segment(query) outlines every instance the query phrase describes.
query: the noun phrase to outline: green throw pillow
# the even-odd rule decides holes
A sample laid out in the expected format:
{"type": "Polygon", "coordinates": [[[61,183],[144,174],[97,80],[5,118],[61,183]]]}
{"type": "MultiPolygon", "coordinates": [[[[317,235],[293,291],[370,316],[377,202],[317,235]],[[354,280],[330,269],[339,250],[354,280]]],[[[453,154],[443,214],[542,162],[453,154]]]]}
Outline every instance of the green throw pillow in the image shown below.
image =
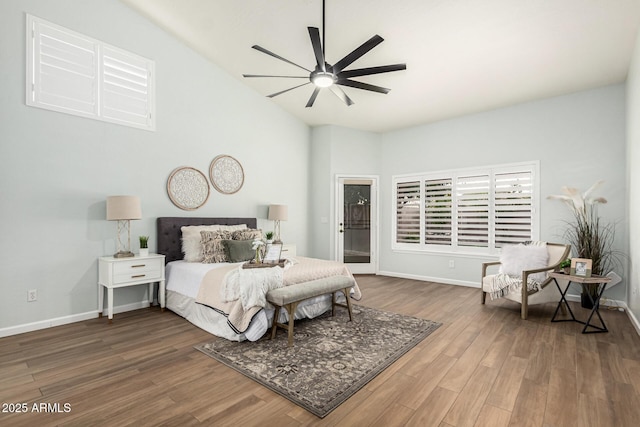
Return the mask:
{"type": "Polygon", "coordinates": [[[224,240],[223,242],[225,249],[226,254],[230,262],[234,263],[237,262],[242,262],[251,260],[255,258],[255,250],[252,249],[253,244],[253,240],[224,240]]]}

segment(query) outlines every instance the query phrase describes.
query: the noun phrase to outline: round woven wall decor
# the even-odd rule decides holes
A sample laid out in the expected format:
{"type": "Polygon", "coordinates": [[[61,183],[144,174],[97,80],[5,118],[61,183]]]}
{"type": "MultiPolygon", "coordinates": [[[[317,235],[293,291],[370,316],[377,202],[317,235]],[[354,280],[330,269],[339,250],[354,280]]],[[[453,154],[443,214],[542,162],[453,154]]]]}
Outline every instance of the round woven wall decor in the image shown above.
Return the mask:
{"type": "Polygon", "coordinates": [[[186,210],[194,210],[203,206],[208,199],[210,192],[209,185],[205,175],[197,169],[190,167],[179,167],[172,172],[167,182],[167,190],[169,197],[174,204],[181,209],[186,210]]]}
{"type": "Polygon", "coordinates": [[[226,194],[232,194],[238,192],[244,184],[244,172],[241,164],[234,158],[228,155],[219,155],[213,159],[210,166],[209,175],[214,188],[221,193],[226,194]]]}

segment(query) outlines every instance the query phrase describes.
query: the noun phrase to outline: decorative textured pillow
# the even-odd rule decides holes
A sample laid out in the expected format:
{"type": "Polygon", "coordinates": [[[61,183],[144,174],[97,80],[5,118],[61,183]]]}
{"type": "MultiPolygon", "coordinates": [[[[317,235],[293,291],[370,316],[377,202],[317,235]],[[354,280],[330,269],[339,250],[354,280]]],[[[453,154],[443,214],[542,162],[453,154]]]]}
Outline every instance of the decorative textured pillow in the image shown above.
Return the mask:
{"type": "Polygon", "coordinates": [[[226,230],[231,232],[247,228],[246,224],[236,225],[216,225],[181,226],[182,238],[182,251],[184,254],[184,260],[190,262],[202,262],[204,256],[202,251],[201,236],[201,231],[209,231],[226,230]]]}
{"type": "Polygon", "coordinates": [[[242,230],[238,230],[233,232],[232,237],[233,240],[248,240],[261,239],[263,238],[263,234],[261,229],[246,229],[242,230]]]}
{"type": "MultiPolygon", "coordinates": [[[[520,244],[518,245],[508,245],[503,247],[500,257],[501,266],[500,267],[500,273],[521,277],[523,270],[529,270],[543,268],[548,266],[549,256],[546,245],[526,245],[520,244]]],[[[533,280],[540,282],[545,281],[547,274],[544,272],[535,274],[528,276],[533,280]]]]}
{"type": "Polygon", "coordinates": [[[249,261],[255,258],[256,253],[254,249],[252,248],[253,244],[253,240],[223,240],[223,244],[225,249],[226,256],[231,263],[249,261]]]}
{"type": "Polygon", "coordinates": [[[216,231],[201,231],[201,240],[203,256],[202,263],[214,263],[229,262],[225,252],[223,241],[231,239],[231,232],[226,230],[218,230],[216,231]]]}

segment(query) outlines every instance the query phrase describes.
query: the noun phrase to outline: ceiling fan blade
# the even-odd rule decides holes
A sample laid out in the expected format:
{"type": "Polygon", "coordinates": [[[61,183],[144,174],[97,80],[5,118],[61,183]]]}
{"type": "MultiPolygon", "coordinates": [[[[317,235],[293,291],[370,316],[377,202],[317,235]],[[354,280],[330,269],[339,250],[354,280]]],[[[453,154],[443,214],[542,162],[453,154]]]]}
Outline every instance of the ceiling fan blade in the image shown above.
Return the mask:
{"type": "Polygon", "coordinates": [[[320,88],[318,87],[316,87],[313,92],[310,98],[305,107],[308,108],[312,107],[318,94],[320,90],[320,88]]]}
{"type": "Polygon", "coordinates": [[[308,80],[309,76],[296,76],[276,75],[259,75],[247,74],[243,74],[243,77],[248,78],[265,78],[263,77],[270,78],[270,77],[277,78],[304,78],[308,80]]]}
{"type": "Polygon", "coordinates": [[[365,90],[386,94],[390,91],[390,89],[378,86],[373,85],[352,80],[346,79],[339,79],[336,84],[355,88],[365,90]]]}
{"type": "Polygon", "coordinates": [[[315,27],[308,27],[309,34],[317,63],[318,68],[326,72],[325,61],[319,34],[319,29],[315,27]]]}
{"type": "Polygon", "coordinates": [[[354,103],[346,94],[343,90],[335,85],[333,85],[328,88],[337,96],[348,106],[353,105],[354,103]]]}
{"type": "Polygon", "coordinates": [[[338,74],[338,78],[347,78],[363,76],[384,73],[396,71],[406,70],[406,64],[396,64],[392,65],[389,65],[373,67],[343,71],[338,74]]]}
{"type": "Polygon", "coordinates": [[[375,35],[353,51],[347,55],[333,66],[333,72],[338,73],[355,61],[379,44],[384,40],[383,38],[378,35],[375,35]]]}
{"type": "Polygon", "coordinates": [[[289,91],[305,85],[310,84],[310,82],[309,82],[298,85],[282,91],[268,95],[266,96],[272,98],[279,95],[289,91]]]}
{"type": "Polygon", "coordinates": [[[252,48],[261,52],[288,63],[304,70],[310,73],[311,73],[311,70],[306,69],[306,68],[299,65],[280,56],[260,46],[256,45],[252,46],[252,48]]]}

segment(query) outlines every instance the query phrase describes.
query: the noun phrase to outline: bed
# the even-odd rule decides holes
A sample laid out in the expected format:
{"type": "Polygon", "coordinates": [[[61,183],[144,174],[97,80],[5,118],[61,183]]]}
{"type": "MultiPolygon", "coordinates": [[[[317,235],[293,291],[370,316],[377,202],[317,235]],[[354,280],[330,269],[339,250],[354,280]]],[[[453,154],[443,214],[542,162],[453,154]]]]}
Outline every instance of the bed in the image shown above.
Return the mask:
{"type": "MultiPolygon", "coordinates": [[[[214,335],[231,340],[238,341],[248,340],[253,341],[260,339],[272,325],[274,310],[268,303],[264,308],[253,309],[249,314],[250,318],[239,328],[237,323],[230,320],[232,316],[217,307],[211,307],[203,302],[203,283],[208,283],[209,294],[219,294],[218,288],[211,288],[213,278],[224,276],[227,272],[241,268],[241,263],[207,263],[186,261],[182,249],[182,226],[200,226],[219,225],[233,228],[245,226],[249,229],[257,229],[257,218],[209,218],[187,217],[158,217],[157,222],[157,252],[165,255],[166,269],[166,307],[202,329],[214,335]]],[[[335,262],[302,257],[293,257],[284,269],[284,285],[298,283],[305,280],[309,273],[304,268],[311,266],[315,274],[319,274],[325,277],[336,274],[347,275],[353,279],[352,298],[360,299],[360,290],[352,275],[343,264],[335,262]]],[[[331,294],[309,299],[299,304],[295,314],[296,319],[317,317],[331,308],[331,294]]],[[[288,322],[287,313],[283,310],[279,315],[281,324],[288,322]]]]}

